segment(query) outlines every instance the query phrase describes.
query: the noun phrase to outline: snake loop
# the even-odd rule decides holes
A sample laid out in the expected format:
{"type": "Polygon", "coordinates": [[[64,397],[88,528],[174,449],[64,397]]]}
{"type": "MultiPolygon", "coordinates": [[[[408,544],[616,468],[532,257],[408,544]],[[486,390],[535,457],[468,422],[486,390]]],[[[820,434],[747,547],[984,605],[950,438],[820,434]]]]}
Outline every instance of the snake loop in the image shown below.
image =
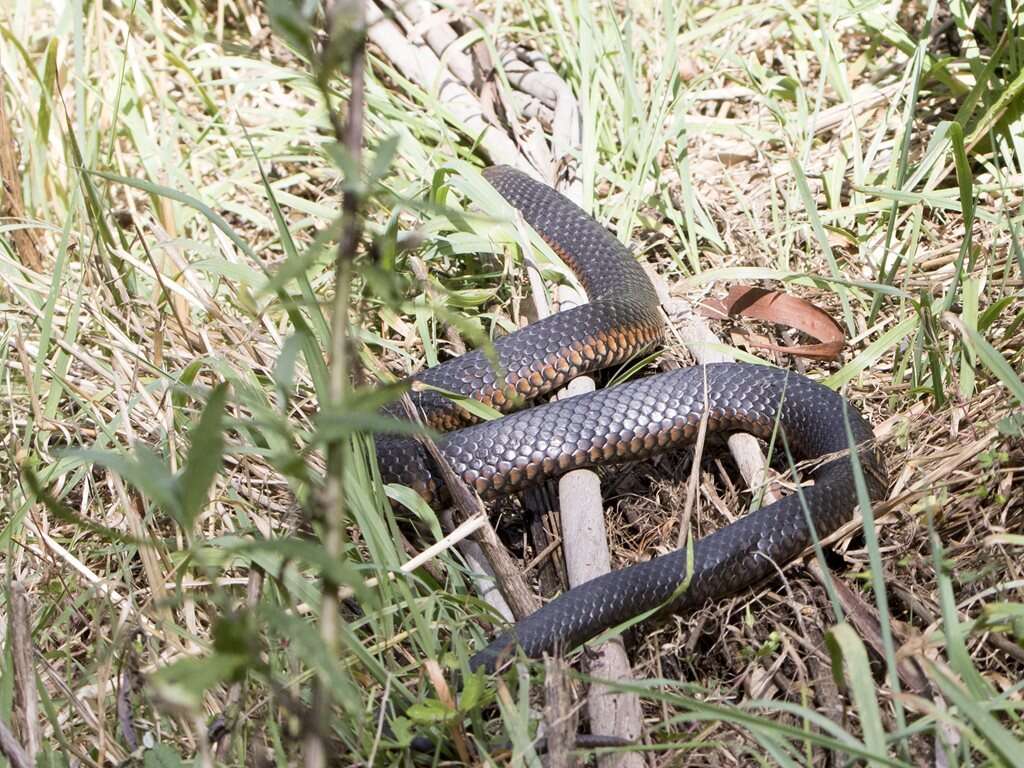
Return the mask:
{"type": "MultiPolygon", "coordinates": [[[[872,430],[867,421],[839,394],[799,374],[761,365],[722,363],[667,372],[606,389],[513,413],[491,422],[474,424],[450,401],[431,391],[417,393],[418,405],[434,427],[455,430],[443,435],[437,446],[458,475],[484,498],[513,493],[576,468],[636,460],[693,442],[707,406],[708,432],[747,432],[767,440],[777,427],[797,460],[837,455],[814,469],[813,483],[694,543],[693,566],[685,591],[678,592],[686,573],[686,553],[680,550],[610,573],[567,591],[515,625],[470,659],[471,667],[493,670],[502,655],[516,644],[531,658],[574,647],[631,618],[656,608],[679,612],[734,593],[768,577],[812,543],[811,523],[818,537],[825,537],[851,518],[857,497],[850,448],[855,445],[871,500],[881,499],[888,483],[882,458],[871,446],[872,430]]],[[[513,391],[531,400],[553,391],[577,375],[623,362],[656,346],[664,333],[657,296],[643,269],[608,231],[561,194],[510,168],[501,165],[484,170],[485,177],[576,273],[591,299],[588,304],[551,316],[493,343],[504,377],[499,379],[482,351],[474,351],[416,375],[418,381],[481,400],[503,412],[511,405],[513,391]]],[[[423,448],[411,439],[382,436],[377,439],[377,455],[383,481],[410,485],[436,506],[444,502],[440,474],[423,448]]]]}

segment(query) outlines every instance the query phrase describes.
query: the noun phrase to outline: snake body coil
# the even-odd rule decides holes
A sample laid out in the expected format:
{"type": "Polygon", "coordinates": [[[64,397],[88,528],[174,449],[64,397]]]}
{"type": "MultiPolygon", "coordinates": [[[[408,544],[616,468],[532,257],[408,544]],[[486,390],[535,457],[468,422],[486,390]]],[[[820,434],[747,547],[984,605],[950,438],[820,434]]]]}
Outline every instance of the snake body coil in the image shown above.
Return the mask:
{"type": "MultiPolygon", "coordinates": [[[[485,498],[514,492],[576,468],[634,460],[693,442],[706,410],[709,432],[746,432],[768,439],[778,427],[797,460],[840,454],[815,469],[812,484],[694,543],[689,583],[677,596],[687,572],[686,553],[681,550],[608,574],[566,592],[514,626],[471,659],[471,666],[493,670],[502,655],[515,643],[530,657],[573,647],[630,618],[656,608],[677,612],[732,594],[767,577],[813,542],[808,520],[822,538],[850,519],[856,502],[855,477],[849,449],[854,444],[871,499],[881,498],[887,486],[882,458],[869,446],[871,427],[839,394],[798,374],[764,366],[729,363],[682,369],[513,413],[495,421],[475,424],[449,400],[428,391],[415,396],[429,423],[448,431],[436,445],[458,475],[485,498]]],[[[415,376],[419,381],[481,400],[503,411],[558,388],[575,376],[622,362],[658,344],[664,332],[656,295],[643,269],[611,234],[564,196],[510,168],[502,166],[486,169],[484,176],[576,273],[592,301],[545,319],[494,342],[502,378],[482,352],[474,351],[415,376]]],[[[377,457],[384,481],[410,485],[435,504],[443,502],[443,482],[428,453],[412,439],[383,436],[377,438],[377,457]]]]}

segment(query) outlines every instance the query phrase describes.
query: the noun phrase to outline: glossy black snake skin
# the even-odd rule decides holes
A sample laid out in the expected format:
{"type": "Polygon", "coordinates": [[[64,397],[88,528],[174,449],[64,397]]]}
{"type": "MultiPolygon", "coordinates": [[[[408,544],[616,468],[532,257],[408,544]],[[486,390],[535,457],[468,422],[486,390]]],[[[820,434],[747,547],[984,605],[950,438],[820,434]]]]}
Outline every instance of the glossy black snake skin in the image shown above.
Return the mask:
{"type": "MultiPolygon", "coordinates": [[[[530,657],[568,650],[625,621],[649,610],[681,611],[734,593],[768,577],[812,543],[809,520],[822,538],[851,518],[856,496],[850,446],[855,445],[870,497],[879,500],[887,489],[883,460],[870,445],[872,430],[864,418],[837,393],[798,374],[766,366],[730,363],[702,366],[659,374],[615,387],[522,410],[492,421],[475,424],[447,399],[429,392],[416,395],[429,423],[449,431],[436,443],[456,473],[485,499],[517,491],[575,468],[635,460],[693,442],[706,409],[709,432],[746,432],[769,439],[777,428],[795,459],[830,457],[812,472],[814,483],[696,542],[688,585],[676,595],[687,573],[685,551],[678,551],[608,574],[566,592],[515,625],[472,658],[470,667],[492,670],[515,643],[530,657]]],[[[495,342],[502,376],[481,352],[472,352],[417,375],[420,381],[482,400],[504,412],[555,389],[576,375],[622,362],[658,344],[663,330],[656,292],[641,267],[611,234],[564,196],[509,167],[488,168],[483,175],[579,276],[591,303],[552,316],[495,342]]],[[[424,449],[411,439],[381,436],[377,440],[378,461],[384,481],[410,485],[436,506],[445,501],[440,474],[424,449]]]]}

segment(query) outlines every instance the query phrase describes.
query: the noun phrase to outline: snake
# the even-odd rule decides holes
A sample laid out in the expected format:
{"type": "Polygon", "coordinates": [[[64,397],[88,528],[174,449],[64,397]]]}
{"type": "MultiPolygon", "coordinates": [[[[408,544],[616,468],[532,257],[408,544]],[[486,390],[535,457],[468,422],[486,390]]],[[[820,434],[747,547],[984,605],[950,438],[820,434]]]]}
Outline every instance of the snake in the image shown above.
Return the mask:
{"type": "MultiPolygon", "coordinates": [[[[745,432],[784,448],[792,461],[811,464],[811,482],[682,548],[602,575],[566,591],[506,629],[468,661],[471,669],[495,670],[518,649],[529,658],[570,651],[602,633],[647,613],[681,613],[729,597],[766,579],[852,518],[858,503],[858,479],[871,502],[883,499],[888,485],[885,464],[869,422],[840,393],[797,372],[758,363],[714,363],[666,371],[588,393],[528,407],[524,405],[555,391],[575,377],[630,361],[659,347],[667,333],[658,295],[642,265],[609,230],[558,191],[507,165],[485,167],[483,177],[574,272],[590,301],[552,315],[492,341],[492,349],[479,348],[413,375],[412,398],[424,421],[441,432],[435,444],[443,461],[484,501],[513,494],[573,470],[635,461],[693,444],[700,434],[745,432]],[[479,401],[504,414],[499,418],[480,420],[443,391],[479,401]]],[[[441,470],[422,442],[398,433],[376,436],[376,456],[383,482],[410,486],[438,510],[449,501],[441,470]]]]}

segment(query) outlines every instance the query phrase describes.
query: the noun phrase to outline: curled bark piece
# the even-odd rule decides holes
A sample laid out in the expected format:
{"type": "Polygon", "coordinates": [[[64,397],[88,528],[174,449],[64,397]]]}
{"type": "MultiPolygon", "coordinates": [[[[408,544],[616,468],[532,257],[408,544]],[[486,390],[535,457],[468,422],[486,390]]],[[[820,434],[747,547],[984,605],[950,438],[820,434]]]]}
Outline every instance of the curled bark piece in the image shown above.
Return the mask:
{"type": "Polygon", "coordinates": [[[554,110],[564,83],[556,74],[539,72],[532,66],[520,58],[515,51],[510,51],[503,61],[505,72],[510,84],[519,90],[538,99],[548,107],[554,110]]]}
{"type": "MultiPolygon", "coordinates": [[[[552,110],[551,125],[551,152],[559,177],[565,176],[568,162],[579,153],[582,143],[582,123],[577,99],[568,84],[556,73],[539,53],[517,48],[508,52],[503,59],[502,64],[510,84],[524,93],[534,97],[545,107],[552,110]]],[[[558,186],[563,193],[577,202],[582,191],[580,181],[571,173],[558,186]]]]}
{"type": "Polygon", "coordinates": [[[844,332],[831,316],[806,300],[785,293],[753,286],[732,286],[725,300],[709,299],[703,302],[700,308],[701,314],[714,318],[741,316],[790,327],[803,332],[820,342],[816,344],[782,346],[765,341],[753,340],[749,334],[744,334],[752,346],[782,353],[816,359],[831,360],[837,357],[845,342],[844,332]]]}

